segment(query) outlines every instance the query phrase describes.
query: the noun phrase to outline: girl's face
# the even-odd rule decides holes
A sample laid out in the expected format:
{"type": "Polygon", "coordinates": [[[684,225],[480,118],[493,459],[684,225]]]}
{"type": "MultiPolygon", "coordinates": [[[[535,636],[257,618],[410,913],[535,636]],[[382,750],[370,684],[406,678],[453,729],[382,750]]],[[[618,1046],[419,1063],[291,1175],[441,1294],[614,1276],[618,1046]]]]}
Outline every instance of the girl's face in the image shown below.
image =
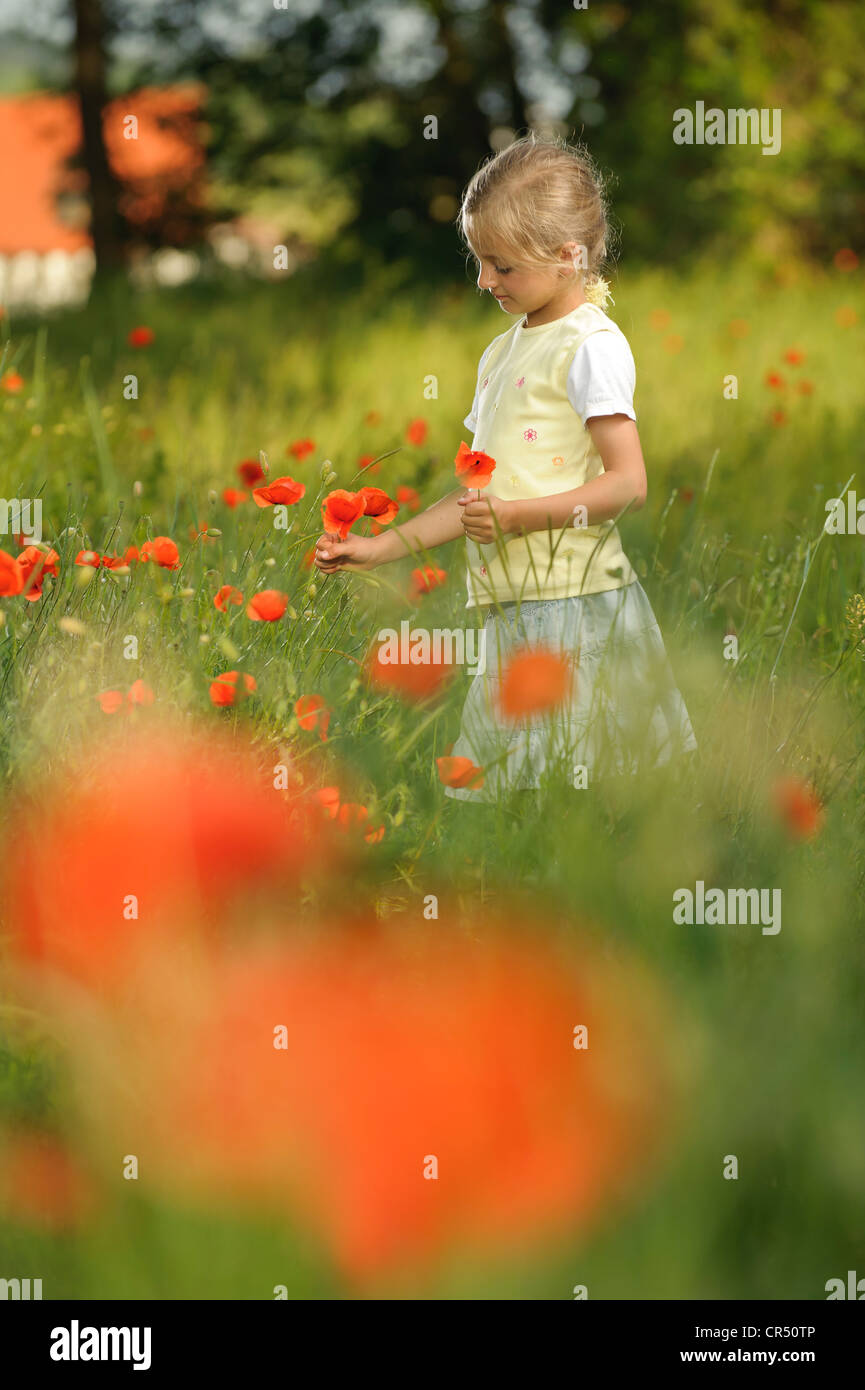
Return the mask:
{"type": "MultiPolygon", "coordinates": [[[[532,314],[564,295],[573,294],[574,280],[570,277],[562,276],[552,272],[541,272],[513,267],[506,259],[500,259],[493,254],[481,255],[475,252],[475,257],[479,264],[478,283],[479,288],[488,291],[497,298],[503,310],[511,314],[532,314]]],[[[571,265],[570,252],[563,248],[562,255],[562,265],[571,265]]]]}

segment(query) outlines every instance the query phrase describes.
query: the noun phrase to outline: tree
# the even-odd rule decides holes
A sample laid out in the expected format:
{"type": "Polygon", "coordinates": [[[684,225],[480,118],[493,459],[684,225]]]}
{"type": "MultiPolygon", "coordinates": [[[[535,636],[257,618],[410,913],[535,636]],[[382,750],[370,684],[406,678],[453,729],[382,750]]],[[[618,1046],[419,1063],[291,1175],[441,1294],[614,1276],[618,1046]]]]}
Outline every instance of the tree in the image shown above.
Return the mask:
{"type": "Polygon", "coordinates": [[[123,224],[118,209],[120,189],[109,164],[103,132],[103,113],[107,100],[106,69],[106,20],[101,0],[73,0],[75,27],[75,85],[80,105],[83,139],[83,157],[90,184],[91,232],[97,275],[121,269],[124,262],[123,224]]]}

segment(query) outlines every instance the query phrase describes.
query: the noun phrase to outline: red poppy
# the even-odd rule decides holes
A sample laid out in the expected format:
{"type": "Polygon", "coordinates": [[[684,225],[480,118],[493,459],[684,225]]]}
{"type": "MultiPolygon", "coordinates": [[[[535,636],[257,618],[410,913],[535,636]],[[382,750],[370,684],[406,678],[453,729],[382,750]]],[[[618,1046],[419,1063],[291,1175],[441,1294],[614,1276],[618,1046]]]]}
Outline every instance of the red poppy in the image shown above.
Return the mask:
{"type": "Polygon", "coordinates": [[[318,789],[313,795],[315,800],[324,810],[330,818],[334,819],[337,815],[340,803],[340,797],[339,788],[335,786],[328,786],[318,789]]]}
{"type": "Polygon", "coordinates": [[[376,828],[368,825],[369,815],[367,807],[357,803],[346,802],[339,806],[336,817],[338,826],[341,830],[362,829],[364,841],[371,844],[380,842],[386,830],[383,824],[376,828]]]}
{"type": "Polygon", "coordinates": [[[264,487],[253,490],[253,500],[260,507],[271,505],[293,505],[300,501],[304,495],[306,490],[305,484],[297,482],[289,476],[282,476],[264,487]]]}
{"type": "Polygon", "coordinates": [[[517,718],[543,713],[561,704],[570,694],[573,676],[570,662],[561,654],[549,649],[525,647],[512,653],[502,679],[500,691],[501,709],[506,716],[517,718]]]}
{"type": "Polygon", "coordinates": [[[850,248],[842,248],[837,251],[833,258],[834,264],[837,269],[845,273],[853,271],[858,267],[859,262],[859,258],[856,252],[850,248]]]}
{"type": "Polygon", "coordinates": [[[691,503],[695,497],[694,489],[690,487],[684,487],[679,490],[679,496],[682,501],[687,504],[691,503]]]}
{"type": "Polygon", "coordinates": [[[138,348],[146,347],[152,344],[155,338],[155,333],[151,328],[144,326],[138,326],[129,332],[127,342],[132,346],[138,348]]]}
{"type": "Polygon", "coordinates": [[[401,505],[405,505],[408,509],[413,512],[417,511],[420,505],[420,496],[416,489],[406,485],[400,485],[397,490],[396,495],[396,499],[401,505]]]}
{"type": "Polygon", "coordinates": [[[380,423],[382,418],[380,412],[371,409],[365,416],[365,422],[367,425],[374,426],[380,423]]]}
{"type": "Polygon", "coordinates": [[[294,704],[294,712],[301,728],[307,731],[318,729],[321,741],[327,740],[327,731],[330,721],[331,715],[324,700],[320,695],[314,694],[300,697],[294,704]]]}
{"type": "Polygon", "coordinates": [[[9,819],[0,876],[5,937],[17,956],[101,988],[136,978],[136,963],[144,953],[170,970],[172,944],[201,947],[233,922],[246,925],[239,906],[271,882],[282,890],[314,867],[323,844],[319,817],[301,795],[276,795],[259,751],[240,738],[184,725],[147,725],[140,732],[110,739],[104,733],[60,767],[54,762],[46,774],[22,779],[9,819]]]}
{"type": "Polygon", "coordinates": [[[492,457],[480,451],[472,451],[465,443],[461,441],[455,460],[455,475],[464,485],[478,488],[486,486],[489,482],[496,467],[496,462],[492,457]]]}
{"type": "Polygon", "coordinates": [[[311,569],[313,566],[316,547],[314,544],[304,555],[302,563],[305,569],[311,569]]]}
{"type": "Polygon", "coordinates": [[[446,583],[447,575],[445,571],[432,565],[427,565],[422,568],[417,568],[411,571],[411,581],[409,591],[409,597],[415,599],[446,583]]]}
{"type": "Polygon", "coordinates": [[[765,385],[773,390],[782,390],[786,389],[786,383],[783,377],[777,371],[771,370],[765,375],[765,385]]]}
{"type": "Polygon", "coordinates": [[[791,347],[786,350],[783,355],[785,361],[794,366],[800,365],[805,359],[806,353],[802,350],[795,347],[791,347]]]}
{"type": "Polygon", "coordinates": [[[441,693],[456,671],[456,666],[444,659],[444,652],[433,649],[430,654],[430,660],[414,663],[410,659],[402,660],[402,652],[397,660],[386,659],[391,655],[385,642],[370,647],[363,665],[364,676],[370,684],[394,694],[409,702],[416,703],[441,693]]]}
{"type": "Polygon", "coordinates": [[[468,758],[449,756],[437,757],[436,762],[439,778],[442,784],[454,788],[481,788],[485,781],[483,770],[477,766],[468,758]]]}
{"type": "Polygon", "coordinates": [[[137,679],[132,685],[127,693],[127,700],[130,705],[149,706],[154,703],[155,697],[153,689],[141,679],[137,679]]]}
{"type": "Polygon", "coordinates": [[[306,438],[295,441],[288,446],[287,445],[286,454],[300,461],[315,451],[316,447],[315,442],[310,439],[306,438]]]}
{"type": "Polygon", "coordinates": [[[781,409],[775,409],[770,414],[770,423],[775,427],[782,427],[787,423],[788,417],[785,411],[781,409]]]}
{"type": "Polygon", "coordinates": [[[5,597],[20,594],[24,587],[24,576],[22,568],[13,556],[4,551],[0,550],[0,596],[5,597]]]}
{"type": "Polygon", "coordinates": [[[243,603],[243,596],[242,591],[237,588],[227,584],[221,587],[215,596],[213,601],[216,608],[222,612],[226,612],[228,604],[239,606],[243,603]]]}
{"type": "Polygon", "coordinates": [[[797,382],[795,389],[797,394],[806,395],[812,395],[814,391],[814,384],[809,380],[803,378],[797,382]]]}
{"type": "Polygon", "coordinates": [[[260,461],[256,459],[249,459],[243,461],[237,465],[237,473],[245,484],[251,486],[267,475],[260,461]]]}
{"type": "Polygon", "coordinates": [[[124,697],[122,691],[118,690],[109,690],[99,694],[98,699],[102,711],[107,714],[114,714],[124,706],[124,697]]]}
{"type": "Polygon", "coordinates": [[[177,545],[171,538],[164,536],[157,536],[153,540],[145,542],[141,548],[140,557],[142,561],[154,560],[161,567],[173,570],[180,567],[179,551],[177,545]]]}
{"type": "Polygon", "coordinates": [[[137,547],[133,546],[129,546],[122,556],[114,556],[102,555],[101,562],[102,567],[112,570],[127,566],[134,561],[139,561],[141,558],[137,547]]]}
{"type": "Polygon", "coordinates": [[[21,569],[24,582],[24,597],[31,602],[41,598],[44,580],[47,575],[58,576],[59,556],[53,549],[43,552],[36,546],[26,546],[16,559],[21,569]]]}
{"type": "Polygon", "coordinates": [[[233,509],[240,504],[248,500],[250,495],[248,492],[230,487],[226,487],[222,493],[222,498],[225,503],[233,509]]]}
{"type": "Polygon", "coordinates": [[[406,438],[408,442],[414,445],[419,446],[423,444],[427,436],[428,428],[427,422],[421,418],[416,418],[409,423],[406,432],[406,438]]]}
{"type": "Polygon", "coordinates": [[[246,608],[246,616],[254,621],[264,621],[271,622],[279,620],[284,614],[288,605],[288,596],[280,590],[261,590],[253,596],[246,608]]]}
{"type": "Polygon", "coordinates": [[[787,776],[777,780],[772,789],[772,802],[775,813],[782,822],[791,838],[798,839],[809,839],[816,835],[822,824],[823,816],[822,804],[812,785],[794,776],[787,776]]]}
{"type": "Polygon", "coordinates": [[[85,566],[95,568],[99,568],[102,562],[101,558],[99,553],[91,550],[80,550],[76,556],[74,563],[80,566],[85,566]]]}
{"type": "Polygon", "coordinates": [[[17,371],[8,371],[0,381],[0,385],[5,392],[12,394],[17,394],[21,392],[25,384],[24,379],[17,371]]]}
{"type": "Polygon", "coordinates": [[[370,454],[362,454],[358,461],[358,470],[363,471],[367,470],[371,473],[376,473],[380,472],[380,464],[376,462],[376,455],[370,454]]]}
{"type": "Polygon", "coordinates": [[[344,489],[338,489],[331,492],[322,500],[321,507],[323,529],[329,533],[338,533],[341,538],[345,539],[352,526],[364,513],[365,500],[363,488],[358,492],[351,492],[344,489]]]}
{"type": "Polygon", "coordinates": [[[244,694],[250,694],[258,688],[255,678],[248,674],[243,675],[243,685],[238,688],[239,671],[229,671],[219,676],[209,687],[210,702],[219,707],[233,706],[236,702],[238,695],[243,698],[244,694]]]}
{"type": "Polygon", "coordinates": [[[435,1272],[463,1254],[510,1257],[516,1271],[531,1247],[536,1261],[545,1247],[590,1231],[607,1205],[618,1211],[627,1188],[646,1185],[671,1118],[667,1057],[640,1040],[664,1034],[662,1003],[649,981],[583,945],[551,944],[538,924],[520,932],[485,918],[480,952],[473,931],[393,933],[364,920],[360,932],[323,933],[303,945],[287,942],[265,954],[219,960],[203,979],[179,975],[118,1030],[115,1066],[95,1052],[88,1090],[131,1152],[147,1148],[153,1181],[170,1192],[269,1205],[323,1240],[343,1273],[360,1282],[435,1272]],[[577,1026],[591,1045],[577,1050],[577,1026]]]}
{"type": "Polygon", "coordinates": [[[379,525],[387,524],[394,518],[399,510],[399,504],[388,496],[386,492],[379,488],[372,486],[363,486],[358,494],[364,497],[364,515],[375,518],[379,525]]]}

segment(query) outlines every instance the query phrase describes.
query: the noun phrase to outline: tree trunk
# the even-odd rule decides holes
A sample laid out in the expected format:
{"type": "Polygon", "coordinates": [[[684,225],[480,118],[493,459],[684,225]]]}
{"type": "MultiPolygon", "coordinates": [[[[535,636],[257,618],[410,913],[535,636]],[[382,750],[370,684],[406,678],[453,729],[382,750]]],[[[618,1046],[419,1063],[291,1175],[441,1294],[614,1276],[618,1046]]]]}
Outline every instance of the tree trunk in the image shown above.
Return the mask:
{"type": "Polygon", "coordinates": [[[105,39],[105,18],[101,0],[73,0],[75,23],[75,83],[80,105],[83,135],[83,154],[90,185],[91,217],[91,234],[98,275],[106,271],[115,271],[123,266],[123,224],[118,209],[119,186],[109,165],[103,130],[103,112],[107,101],[105,39]]]}

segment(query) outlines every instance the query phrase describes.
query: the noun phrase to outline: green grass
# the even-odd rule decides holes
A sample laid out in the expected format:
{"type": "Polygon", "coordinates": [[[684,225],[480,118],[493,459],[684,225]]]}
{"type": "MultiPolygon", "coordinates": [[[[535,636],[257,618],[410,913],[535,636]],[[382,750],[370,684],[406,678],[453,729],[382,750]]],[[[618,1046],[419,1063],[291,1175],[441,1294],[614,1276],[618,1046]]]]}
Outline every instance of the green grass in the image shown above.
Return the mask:
{"type": "MultiPolygon", "coordinates": [[[[504,903],[527,880],[552,934],[593,937],[644,962],[667,1001],[664,1044],[681,1062],[681,1109],[661,1166],[590,1237],[515,1263],[443,1272],[439,1286],[459,1297],[570,1297],[574,1283],[588,1284],[590,1298],[824,1298],[825,1280],[863,1266],[863,1067],[863,648],[844,615],[849,598],[865,590],[862,540],[821,534],[826,503],[848,480],[865,495],[860,459],[865,416],[855,363],[862,362],[865,303],[860,275],[784,274],[767,283],[739,264],[678,279],[669,271],[619,278],[612,315],[627,334],[637,363],[637,415],[649,477],[649,504],[619,530],[655,609],[701,750],[686,772],[610,792],[560,792],[525,815],[517,801],[479,809],[444,797],[434,761],[456,737],[465,682],[422,712],[364,687],[356,668],[376,630],[412,613],[399,598],[413,561],[396,562],[368,576],[321,576],[301,563],[320,530],[318,503],[329,486],[358,487],[358,457],[391,453],[371,481],[392,493],[401,482],[418,488],[425,506],[449,490],[481,350],[509,321],[466,291],[407,298],[401,278],[328,297],[323,286],[211,287],[149,297],[120,296],[39,326],[2,319],[8,361],[26,380],[19,395],[0,394],[0,475],[3,497],[42,497],[44,534],[62,560],[41,601],[0,600],[0,769],[9,786],[59,767],[65,752],[100,729],[99,692],[145,679],[161,705],[203,722],[236,720],[368,806],[387,834],[370,852],[356,891],[411,928],[430,892],[457,904],[504,903]],[[674,926],[671,894],[701,877],[709,885],[781,888],[783,928],[674,926]],[[232,511],[218,498],[240,460],[259,454],[308,485],[287,535],[251,504],[232,511]],[[771,814],[771,784],[786,771],[815,781],[826,817],[813,841],[793,840],[771,814]],[[72,563],[79,549],[120,550],[158,534],[178,540],[181,570],[132,565],[129,576],[93,575],[72,563]],[[241,607],[220,615],[211,600],[221,583],[286,590],[292,610],[280,624],[250,623],[241,607]],[[213,710],[207,685],[229,667],[254,674],[259,691],[238,713],[213,710]],[[321,693],[334,713],[327,744],[299,729],[291,707],[304,693],[321,693]],[[155,345],[137,353],[124,340],[137,322],[155,329],[155,345]],[[285,457],[288,443],[312,437],[317,450],[301,464],[285,457]],[[430,427],[422,448],[404,442],[407,423],[422,416],[430,427]],[[739,1156],[739,1181],[721,1178],[726,1154],[739,1156]],[[737,634],[739,662],[723,659],[724,634],[737,634]],[[201,520],[220,534],[192,542],[187,531],[201,520]],[[139,376],[137,401],[122,395],[128,373],[139,376]],[[738,378],[738,400],[723,399],[722,380],[738,378]],[[781,393],[764,384],[770,369],[786,378],[781,393]],[[807,354],[800,367],[782,360],[793,345],[807,354]],[[122,656],[130,634],[140,642],[137,661],[122,656]],[[847,305],[859,316],[849,325],[835,317],[847,305]],[[747,336],[731,334],[732,319],[747,320],[747,336]],[[655,310],[668,311],[669,325],[652,327],[655,310]]],[[[0,1274],[41,1275],[48,1297],[268,1297],[277,1282],[314,1296],[342,1288],[321,1255],[266,1225],[172,1211],[117,1190],[99,1219],[78,1235],[36,1236],[12,1223],[0,1235],[0,1274]]],[[[0,1012],[0,1114],[64,1121],[67,1091],[48,1034],[0,1012]]],[[[455,543],[433,553],[450,580],[421,603],[426,625],[456,627],[466,619],[462,547],[455,543]]]]}

